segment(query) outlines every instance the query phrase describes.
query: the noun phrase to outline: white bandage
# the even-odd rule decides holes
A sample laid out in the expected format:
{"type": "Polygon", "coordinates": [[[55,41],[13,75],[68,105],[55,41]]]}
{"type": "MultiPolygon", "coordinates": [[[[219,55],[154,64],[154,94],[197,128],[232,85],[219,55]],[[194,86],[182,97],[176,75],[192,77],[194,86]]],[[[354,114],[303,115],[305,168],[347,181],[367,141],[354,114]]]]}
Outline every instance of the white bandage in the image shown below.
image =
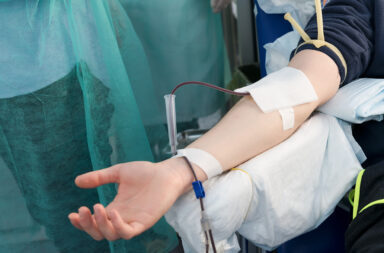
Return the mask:
{"type": "Polygon", "coordinates": [[[179,157],[183,156],[187,157],[189,161],[195,164],[201,168],[205,173],[207,175],[208,179],[213,177],[222,173],[223,171],[222,167],[218,160],[209,153],[203,150],[195,148],[189,148],[185,149],[181,149],[177,151],[177,155],[173,157],[179,157]]]}
{"type": "Polygon", "coordinates": [[[290,67],[285,67],[280,70],[273,73],[267,76],[255,83],[236,90],[238,92],[249,92],[256,103],[264,113],[267,113],[279,110],[282,117],[284,130],[292,128],[294,124],[294,113],[292,108],[295,106],[314,101],[318,99],[317,95],[312,85],[306,75],[300,70],[290,67]]]}

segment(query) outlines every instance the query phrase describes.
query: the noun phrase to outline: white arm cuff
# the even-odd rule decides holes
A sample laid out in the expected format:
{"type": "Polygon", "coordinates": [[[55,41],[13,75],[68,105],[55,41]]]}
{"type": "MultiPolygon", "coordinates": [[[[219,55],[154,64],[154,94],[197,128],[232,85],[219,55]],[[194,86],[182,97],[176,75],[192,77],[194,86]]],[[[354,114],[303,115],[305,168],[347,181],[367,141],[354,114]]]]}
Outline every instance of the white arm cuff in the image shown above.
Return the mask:
{"type": "Polygon", "coordinates": [[[222,173],[223,169],[221,165],[217,159],[209,153],[203,150],[195,148],[189,148],[185,149],[181,149],[177,151],[177,155],[173,157],[179,157],[183,156],[187,157],[189,161],[195,164],[201,168],[205,173],[207,175],[208,179],[212,177],[216,176],[222,173]]]}

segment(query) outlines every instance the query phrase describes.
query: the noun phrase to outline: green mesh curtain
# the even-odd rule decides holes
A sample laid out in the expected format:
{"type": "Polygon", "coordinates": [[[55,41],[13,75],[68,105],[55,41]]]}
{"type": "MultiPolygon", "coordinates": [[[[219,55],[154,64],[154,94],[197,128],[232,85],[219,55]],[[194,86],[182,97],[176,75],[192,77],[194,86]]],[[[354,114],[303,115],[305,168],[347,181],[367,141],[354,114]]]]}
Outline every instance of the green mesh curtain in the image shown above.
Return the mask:
{"type": "MultiPolygon", "coordinates": [[[[159,1],[147,0],[120,0],[132,23],[141,41],[147,56],[157,96],[156,100],[163,104],[163,94],[169,93],[178,83],[188,80],[202,81],[224,86],[224,70],[226,66],[225,47],[222,32],[221,18],[220,14],[214,14],[210,6],[210,0],[163,0],[159,1]]],[[[177,106],[177,116],[178,122],[209,115],[223,106],[224,96],[216,91],[196,86],[187,86],[177,92],[176,100],[177,106]]]]}
{"type": "MultiPolygon", "coordinates": [[[[177,246],[177,238],[172,228],[162,219],[151,229],[129,241],[120,240],[115,242],[95,241],[70,225],[66,216],[84,204],[90,208],[96,203],[108,204],[117,192],[113,184],[90,190],[78,189],[74,184],[74,178],[79,174],[108,167],[116,163],[137,160],[153,161],[167,157],[167,141],[162,98],[177,82],[192,79],[223,84],[223,47],[219,17],[210,12],[208,0],[172,1],[123,1],[125,8],[116,0],[0,0],[0,214],[0,253],[41,252],[168,252],[177,246]],[[175,7],[179,8],[180,14],[174,15],[175,7]],[[161,28],[157,27],[157,16],[161,22],[161,28]],[[191,29],[183,29],[187,23],[191,29]]],[[[214,112],[221,104],[221,98],[210,92],[203,100],[207,110],[184,106],[185,120],[214,112]]],[[[198,93],[193,87],[191,92],[198,93]]]]}

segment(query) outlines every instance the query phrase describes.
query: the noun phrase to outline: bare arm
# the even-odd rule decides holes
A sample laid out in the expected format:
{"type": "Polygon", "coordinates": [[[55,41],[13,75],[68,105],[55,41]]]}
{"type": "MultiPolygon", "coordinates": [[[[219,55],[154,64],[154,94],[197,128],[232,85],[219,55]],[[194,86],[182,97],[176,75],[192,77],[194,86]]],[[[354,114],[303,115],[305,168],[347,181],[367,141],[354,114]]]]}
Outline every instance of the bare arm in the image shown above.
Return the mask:
{"type": "MultiPolygon", "coordinates": [[[[76,180],[76,184],[83,188],[91,188],[110,183],[119,183],[118,193],[114,201],[105,208],[99,204],[94,207],[94,216],[87,207],[81,207],[78,213],[69,214],[69,218],[74,226],[88,233],[95,239],[100,240],[104,238],[111,240],[122,238],[128,239],[141,233],[157,222],[173,204],[179,196],[190,189],[193,179],[192,174],[182,158],[167,160],[159,163],[135,162],[116,165],[106,169],[81,175],[76,180]]],[[[212,154],[223,166],[224,170],[228,170],[280,143],[291,135],[311,114],[318,106],[331,98],[337,91],[340,81],[338,68],[331,58],[321,52],[309,50],[304,50],[293,58],[289,65],[304,72],[312,84],[320,100],[311,103],[303,104],[294,108],[295,112],[295,125],[293,129],[286,131],[282,131],[282,121],[278,112],[266,113],[261,112],[255,102],[249,97],[243,99],[213,128],[206,134],[189,146],[204,150],[212,154]]],[[[198,178],[203,182],[207,178],[205,174],[198,166],[194,166],[198,178]]]]}
{"type": "MultiPolygon", "coordinates": [[[[311,114],[318,106],[326,102],[335,94],[339,87],[340,79],[338,69],[333,60],[326,55],[320,52],[312,50],[306,50],[301,52],[292,59],[288,66],[296,68],[304,72],[312,84],[320,100],[301,105],[295,107],[295,124],[294,128],[287,131],[283,131],[282,126],[282,120],[280,115],[277,111],[270,113],[263,113],[250,96],[244,98],[230,110],[226,116],[213,128],[209,132],[193,143],[189,147],[199,148],[208,152],[214,156],[222,165],[225,171],[230,169],[267,150],[280,143],[291,135],[311,114]]],[[[182,177],[193,180],[188,176],[191,172],[184,168],[182,177]]],[[[199,171],[199,175],[201,180],[207,179],[203,171],[199,171]]],[[[200,170],[197,166],[195,170],[200,170]]]]}

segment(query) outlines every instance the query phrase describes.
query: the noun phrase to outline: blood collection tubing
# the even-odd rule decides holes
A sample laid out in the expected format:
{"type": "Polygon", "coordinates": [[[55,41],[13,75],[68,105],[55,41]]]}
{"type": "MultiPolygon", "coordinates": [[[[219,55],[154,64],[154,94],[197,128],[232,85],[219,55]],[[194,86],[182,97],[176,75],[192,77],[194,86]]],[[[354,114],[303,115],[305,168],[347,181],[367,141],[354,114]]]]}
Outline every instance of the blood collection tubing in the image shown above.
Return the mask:
{"type": "Polygon", "coordinates": [[[237,92],[216,86],[208,83],[196,81],[188,81],[179,84],[173,89],[171,93],[164,96],[165,100],[167,120],[168,130],[169,142],[171,149],[172,155],[176,155],[177,151],[177,131],[176,120],[175,99],[176,95],[175,94],[176,90],[183,86],[191,84],[201,85],[204,86],[221,91],[222,92],[238,96],[245,96],[250,94],[247,92],[237,92]]]}
{"type": "MultiPolygon", "coordinates": [[[[164,96],[165,100],[168,130],[169,142],[171,148],[171,152],[174,157],[177,153],[177,132],[176,121],[175,98],[175,94],[176,90],[183,86],[191,84],[195,84],[204,86],[218,90],[222,92],[227,93],[232,95],[243,96],[249,95],[249,92],[237,92],[216,86],[212,84],[196,81],[188,81],[179,84],[173,89],[171,93],[164,96]]],[[[201,222],[202,228],[205,235],[206,242],[205,244],[207,253],[209,252],[209,241],[211,241],[211,245],[214,252],[217,253],[214,241],[212,230],[210,226],[209,221],[205,212],[204,204],[203,199],[205,195],[204,189],[202,183],[197,178],[193,168],[189,160],[183,155],[183,158],[191,170],[195,180],[192,184],[197,200],[199,198],[202,217],[201,222]]]]}

